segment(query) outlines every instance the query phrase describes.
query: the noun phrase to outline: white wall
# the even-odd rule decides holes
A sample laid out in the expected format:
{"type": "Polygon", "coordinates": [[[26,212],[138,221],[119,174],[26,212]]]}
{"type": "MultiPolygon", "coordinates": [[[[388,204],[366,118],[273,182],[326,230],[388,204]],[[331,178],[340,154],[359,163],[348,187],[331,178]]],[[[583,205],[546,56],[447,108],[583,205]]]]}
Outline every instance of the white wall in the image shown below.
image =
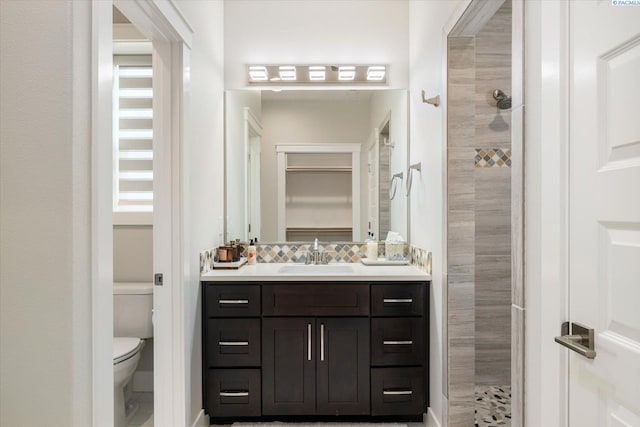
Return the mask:
{"type": "Polygon", "coordinates": [[[255,63],[338,64],[378,63],[389,64],[389,88],[406,88],[408,81],[409,10],[407,0],[383,0],[372,2],[368,0],[317,0],[299,1],[277,0],[234,0],[225,2],[225,86],[228,90],[246,87],[246,65],[255,63]]]}
{"type": "Polygon", "coordinates": [[[187,139],[184,146],[183,160],[185,205],[184,212],[185,239],[184,244],[185,276],[185,348],[187,412],[186,425],[190,427],[202,409],[201,318],[201,302],[198,252],[222,243],[218,218],[223,216],[223,133],[224,125],[223,84],[224,40],[223,25],[224,3],[220,1],[201,1],[181,0],[176,3],[194,30],[191,55],[190,96],[186,117],[187,139]]]}
{"type": "Polygon", "coordinates": [[[153,282],[153,229],[151,225],[114,225],[113,230],[113,282],[153,282]]]}
{"type": "Polygon", "coordinates": [[[90,145],[91,100],[90,89],[91,3],[60,1],[1,1],[0,6],[0,308],[0,426],[48,425],[53,426],[86,426],[92,424],[91,336],[90,145]]]}
{"type": "Polygon", "coordinates": [[[568,425],[567,370],[569,352],[554,342],[562,323],[569,319],[568,306],[568,130],[568,46],[569,4],[562,0],[539,2],[525,2],[525,105],[524,109],[525,135],[525,299],[526,303],[525,320],[525,426],[547,425],[552,427],[568,425]]]}
{"type": "Polygon", "coordinates": [[[247,186],[246,180],[247,168],[247,147],[245,147],[245,108],[249,108],[258,121],[261,121],[261,91],[236,90],[225,93],[225,151],[226,165],[225,169],[226,181],[226,215],[227,233],[226,240],[239,238],[244,239],[246,235],[248,228],[244,220],[246,212],[245,201],[247,186]]]}
{"type": "Polygon", "coordinates": [[[424,89],[429,97],[441,94],[441,104],[446,104],[443,69],[445,54],[445,37],[443,33],[443,26],[448,23],[454,13],[458,13],[460,7],[466,4],[466,0],[454,1],[410,1],[410,34],[409,38],[410,52],[410,163],[422,162],[422,174],[414,176],[413,187],[410,198],[410,240],[413,244],[433,252],[433,269],[430,299],[430,417],[434,417],[442,424],[446,402],[443,394],[442,357],[444,315],[443,310],[443,234],[443,216],[444,152],[446,132],[443,126],[444,110],[422,102],[420,93],[424,89]]]}
{"type": "Polygon", "coordinates": [[[313,100],[301,101],[280,101],[263,99],[262,108],[262,117],[263,133],[262,138],[261,189],[262,241],[277,241],[277,170],[276,145],[280,144],[365,143],[370,133],[369,124],[369,101],[356,96],[352,101],[346,93],[344,100],[338,101],[313,100]]]}

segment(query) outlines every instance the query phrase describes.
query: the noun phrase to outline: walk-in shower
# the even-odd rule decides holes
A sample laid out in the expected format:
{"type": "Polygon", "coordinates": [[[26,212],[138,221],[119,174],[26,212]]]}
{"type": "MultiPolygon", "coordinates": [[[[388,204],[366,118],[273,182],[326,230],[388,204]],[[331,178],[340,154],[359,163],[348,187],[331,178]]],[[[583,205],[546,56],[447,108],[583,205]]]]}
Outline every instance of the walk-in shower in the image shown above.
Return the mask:
{"type": "Polygon", "coordinates": [[[512,0],[494,1],[474,0],[449,33],[447,41],[447,273],[446,388],[448,403],[448,426],[453,427],[521,426],[521,369],[512,371],[512,366],[519,366],[512,352],[514,337],[522,339],[518,326],[512,326],[515,313],[512,290],[512,280],[520,257],[514,256],[521,241],[515,239],[522,214],[512,208],[521,198],[515,178],[522,172],[514,154],[512,136],[512,94],[515,90],[512,84],[512,21],[513,17],[512,0]],[[518,405],[515,412],[518,420],[513,419],[513,404],[518,405]]]}

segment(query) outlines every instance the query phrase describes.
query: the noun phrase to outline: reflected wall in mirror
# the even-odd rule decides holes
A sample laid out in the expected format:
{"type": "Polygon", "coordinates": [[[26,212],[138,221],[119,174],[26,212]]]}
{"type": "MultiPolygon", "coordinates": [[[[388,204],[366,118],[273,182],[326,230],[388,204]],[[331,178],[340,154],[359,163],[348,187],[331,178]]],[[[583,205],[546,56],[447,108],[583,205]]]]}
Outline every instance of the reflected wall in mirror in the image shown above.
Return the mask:
{"type": "Polygon", "coordinates": [[[408,96],[405,90],[302,90],[280,91],[237,90],[225,92],[225,171],[226,211],[225,232],[226,240],[239,238],[245,242],[257,237],[260,242],[279,241],[310,241],[317,237],[320,241],[364,241],[371,231],[377,239],[384,239],[389,230],[397,231],[406,239],[408,215],[404,184],[408,155],[408,96]],[[390,198],[396,186],[395,197],[390,198]]]}

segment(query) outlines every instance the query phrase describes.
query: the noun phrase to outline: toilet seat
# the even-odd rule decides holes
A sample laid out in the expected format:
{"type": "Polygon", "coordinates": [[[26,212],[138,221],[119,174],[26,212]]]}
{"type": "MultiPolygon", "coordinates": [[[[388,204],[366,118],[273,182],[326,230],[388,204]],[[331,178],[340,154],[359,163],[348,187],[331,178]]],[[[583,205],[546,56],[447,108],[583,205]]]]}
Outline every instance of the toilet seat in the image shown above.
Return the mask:
{"type": "Polygon", "coordinates": [[[139,352],[142,347],[144,343],[141,339],[133,337],[114,337],[113,342],[113,361],[114,365],[122,362],[132,357],[139,352]]]}

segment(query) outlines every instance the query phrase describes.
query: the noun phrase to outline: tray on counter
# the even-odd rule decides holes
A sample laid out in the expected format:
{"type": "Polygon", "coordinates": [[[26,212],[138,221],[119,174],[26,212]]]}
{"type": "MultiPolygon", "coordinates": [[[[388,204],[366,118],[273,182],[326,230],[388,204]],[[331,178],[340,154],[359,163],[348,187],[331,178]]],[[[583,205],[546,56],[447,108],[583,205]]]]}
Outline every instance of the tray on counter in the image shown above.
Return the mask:
{"type": "Polygon", "coordinates": [[[214,261],[213,264],[213,268],[216,269],[238,269],[242,266],[247,263],[247,259],[246,257],[242,257],[239,261],[229,262],[218,262],[214,261]]]}

